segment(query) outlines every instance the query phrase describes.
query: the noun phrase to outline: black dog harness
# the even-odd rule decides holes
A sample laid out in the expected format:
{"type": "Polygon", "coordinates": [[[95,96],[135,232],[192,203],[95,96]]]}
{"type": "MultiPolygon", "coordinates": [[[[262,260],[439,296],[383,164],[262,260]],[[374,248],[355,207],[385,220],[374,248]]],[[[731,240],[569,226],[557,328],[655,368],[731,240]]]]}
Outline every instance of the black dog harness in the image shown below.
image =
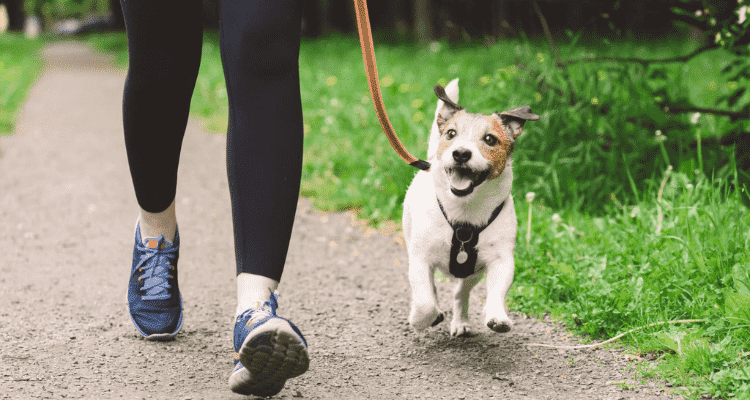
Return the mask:
{"type": "Polygon", "coordinates": [[[451,245],[449,266],[449,270],[452,275],[458,278],[466,278],[474,273],[478,255],[476,247],[478,242],[479,234],[495,220],[504,207],[505,200],[494,210],[487,224],[481,227],[477,227],[467,223],[455,224],[450,223],[442,205],[438,198],[438,203],[441,211],[454,232],[451,245]]]}

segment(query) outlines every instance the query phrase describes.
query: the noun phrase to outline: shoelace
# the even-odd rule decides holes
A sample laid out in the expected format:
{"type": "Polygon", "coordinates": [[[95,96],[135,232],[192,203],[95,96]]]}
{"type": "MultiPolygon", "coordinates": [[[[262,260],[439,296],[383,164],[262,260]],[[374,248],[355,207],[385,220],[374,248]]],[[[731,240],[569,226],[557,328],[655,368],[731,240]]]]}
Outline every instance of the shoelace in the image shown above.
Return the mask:
{"type": "Polygon", "coordinates": [[[142,255],[137,267],[138,271],[144,273],[137,279],[143,282],[142,290],[147,292],[142,297],[143,300],[164,300],[170,297],[168,290],[171,286],[168,280],[175,277],[170,274],[170,270],[174,270],[173,262],[176,257],[176,253],[179,247],[173,246],[165,249],[153,248],[149,248],[144,245],[138,244],[138,250],[147,253],[142,255]],[[147,261],[154,260],[151,262],[147,261]]]}
{"type": "Polygon", "coordinates": [[[251,308],[243,312],[237,319],[238,321],[242,319],[250,313],[250,321],[255,322],[261,317],[276,316],[276,310],[278,307],[278,294],[274,292],[275,293],[271,293],[270,300],[264,302],[260,308],[255,309],[251,308]]]}

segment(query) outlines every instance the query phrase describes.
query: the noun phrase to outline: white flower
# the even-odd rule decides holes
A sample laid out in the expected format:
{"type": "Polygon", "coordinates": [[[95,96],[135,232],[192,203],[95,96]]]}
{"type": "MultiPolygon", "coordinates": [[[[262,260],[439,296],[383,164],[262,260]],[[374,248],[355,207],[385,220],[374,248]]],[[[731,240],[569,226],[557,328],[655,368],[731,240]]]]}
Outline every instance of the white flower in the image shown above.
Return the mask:
{"type": "Polygon", "coordinates": [[[656,130],[655,135],[658,136],[662,135],[662,134],[661,130],[656,130]]]}
{"type": "Polygon", "coordinates": [[[747,10],[748,10],[748,6],[744,6],[742,7],[741,7],[737,10],[738,14],[738,23],[741,24],[745,22],[746,18],[747,10]]]}
{"type": "Polygon", "coordinates": [[[695,12],[695,16],[699,17],[703,15],[702,10],[698,10],[695,12]]]}
{"type": "Polygon", "coordinates": [[[690,119],[690,120],[693,124],[697,124],[701,114],[698,112],[696,112],[690,119]]]}
{"type": "Polygon", "coordinates": [[[526,195],[526,201],[528,202],[532,202],[535,196],[535,193],[533,192],[528,192],[526,195]]]}
{"type": "Polygon", "coordinates": [[[686,189],[691,190],[693,187],[693,185],[689,183],[687,184],[686,185],[686,189]]]}
{"type": "Polygon", "coordinates": [[[561,216],[560,218],[559,214],[555,213],[552,217],[553,222],[558,223],[561,221],[561,216]]]}

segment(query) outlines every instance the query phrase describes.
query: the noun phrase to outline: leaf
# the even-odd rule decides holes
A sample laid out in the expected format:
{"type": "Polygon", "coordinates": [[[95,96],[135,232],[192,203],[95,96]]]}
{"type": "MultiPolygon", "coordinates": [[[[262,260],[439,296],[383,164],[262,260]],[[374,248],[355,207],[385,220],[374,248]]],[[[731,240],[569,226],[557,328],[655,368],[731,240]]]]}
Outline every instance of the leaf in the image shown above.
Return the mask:
{"type": "Polygon", "coordinates": [[[744,60],[738,58],[729,63],[720,71],[723,73],[727,73],[734,68],[742,64],[744,60]]]}
{"type": "Polygon", "coordinates": [[[558,270],[567,276],[574,279],[575,277],[575,272],[572,266],[571,266],[567,264],[553,261],[553,262],[549,263],[558,270]]]}
{"type": "Polygon", "coordinates": [[[728,98],[728,105],[729,107],[733,107],[746,91],[746,88],[743,87],[738,90],[728,98]]]}
{"type": "Polygon", "coordinates": [[[724,78],[728,81],[737,81],[739,78],[744,77],[750,77],[750,66],[744,66],[744,67],[732,72],[732,75],[726,77],[724,78]]]}
{"type": "Polygon", "coordinates": [[[733,267],[733,276],[735,287],[739,293],[750,297],[750,264],[735,264],[733,267]]]}
{"type": "Polygon", "coordinates": [[[725,298],[724,313],[726,318],[733,322],[746,323],[750,323],[750,295],[736,292],[732,292],[727,294],[725,298]]]}
{"type": "Polygon", "coordinates": [[[679,343],[682,335],[672,333],[662,332],[657,332],[655,335],[663,345],[678,354],[681,352],[680,344],[679,343]]]}
{"type": "Polygon", "coordinates": [[[658,79],[665,80],[667,79],[667,75],[666,71],[664,67],[654,67],[652,71],[649,74],[648,79],[654,80],[658,79]]]}
{"type": "Polygon", "coordinates": [[[644,110],[646,113],[656,125],[662,125],[666,123],[666,118],[663,112],[662,112],[657,108],[652,105],[644,107],[644,110]]]}

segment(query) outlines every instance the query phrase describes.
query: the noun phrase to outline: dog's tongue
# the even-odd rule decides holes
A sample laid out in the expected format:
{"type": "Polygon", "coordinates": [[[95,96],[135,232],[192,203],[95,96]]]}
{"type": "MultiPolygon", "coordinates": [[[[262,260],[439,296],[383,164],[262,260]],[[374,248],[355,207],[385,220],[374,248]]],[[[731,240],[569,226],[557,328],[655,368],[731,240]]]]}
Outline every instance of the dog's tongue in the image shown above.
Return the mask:
{"type": "Polygon", "coordinates": [[[468,189],[472,184],[472,180],[468,177],[462,176],[458,173],[454,173],[451,177],[451,187],[454,189],[463,191],[468,189]]]}

